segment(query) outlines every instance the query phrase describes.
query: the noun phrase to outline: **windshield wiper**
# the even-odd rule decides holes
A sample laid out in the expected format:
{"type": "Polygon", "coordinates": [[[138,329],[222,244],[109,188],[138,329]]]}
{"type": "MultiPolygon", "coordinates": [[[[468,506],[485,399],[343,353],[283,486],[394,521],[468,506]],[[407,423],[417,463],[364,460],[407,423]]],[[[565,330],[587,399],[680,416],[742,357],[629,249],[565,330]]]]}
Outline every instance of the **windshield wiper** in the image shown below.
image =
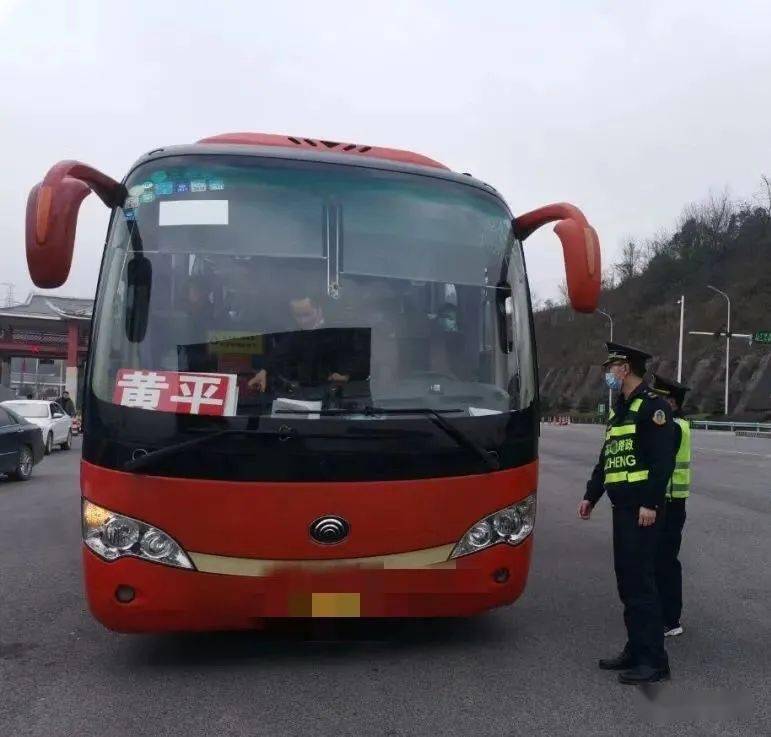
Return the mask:
{"type": "MultiPolygon", "coordinates": [[[[320,410],[313,413],[325,416],[366,415],[364,416],[411,414],[424,415],[436,426],[440,428],[460,446],[468,450],[478,457],[485,465],[488,471],[495,471],[500,470],[500,463],[496,453],[486,450],[467,434],[462,431],[446,419],[442,414],[457,413],[463,411],[459,409],[444,409],[440,410],[429,408],[383,408],[369,406],[359,409],[334,409],[320,410]]],[[[276,412],[279,414],[307,414],[307,412],[292,410],[276,412]]]]}
{"type": "Polygon", "coordinates": [[[159,449],[137,457],[125,463],[123,467],[125,471],[136,471],[144,468],[159,460],[194,448],[220,438],[230,435],[255,435],[278,434],[276,433],[266,433],[262,431],[252,431],[236,429],[227,429],[165,446],[159,449]]]}
{"type": "MultiPolygon", "coordinates": [[[[240,435],[254,437],[278,437],[284,439],[296,436],[294,430],[288,428],[288,430],[268,431],[237,429],[227,429],[176,443],[171,444],[137,457],[125,463],[123,467],[125,471],[135,471],[143,469],[152,464],[163,459],[189,450],[226,436],[240,435]]],[[[352,439],[383,438],[383,436],[400,437],[407,435],[417,438],[425,434],[417,431],[402,430],[395,432],[375,432],[357,428],[355,432],[350,432],[345,435],[341,435],[326,433],[303,433],[301,437],[305,439],[334,439],[339,440],[352,439]]]]}
{"type": "Polygon", "coordinates": [[[486,450],[470,436],[462,431],[444,417],[440,411],[428,408],[414,408],[395,410],[404,414],[421,414],[426,416],[462,447],[477,455],[489,471],[496,471],[500,469],[500,463],[497,454],[486,450]]]}

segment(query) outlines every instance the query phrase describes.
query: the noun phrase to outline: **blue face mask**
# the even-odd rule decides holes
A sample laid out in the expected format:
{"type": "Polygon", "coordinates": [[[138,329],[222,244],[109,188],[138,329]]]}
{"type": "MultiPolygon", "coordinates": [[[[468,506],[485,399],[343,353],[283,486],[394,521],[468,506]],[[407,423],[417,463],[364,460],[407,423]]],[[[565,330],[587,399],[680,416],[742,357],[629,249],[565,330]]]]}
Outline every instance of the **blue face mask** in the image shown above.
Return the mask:
{"type": "Polygon", "coordinates": [[[450,317],[440,317],[438,321],[440,325],[444,332],[457,332],[457,324],[454,318],[450,317]]]}
{"type": "Polygon", "coordinates": [[[622,380],[615,375],[614,373],[610,372],[605,372],[605,381],[608,387],[613,390],[620,390],[623,384],[622,380]]]}

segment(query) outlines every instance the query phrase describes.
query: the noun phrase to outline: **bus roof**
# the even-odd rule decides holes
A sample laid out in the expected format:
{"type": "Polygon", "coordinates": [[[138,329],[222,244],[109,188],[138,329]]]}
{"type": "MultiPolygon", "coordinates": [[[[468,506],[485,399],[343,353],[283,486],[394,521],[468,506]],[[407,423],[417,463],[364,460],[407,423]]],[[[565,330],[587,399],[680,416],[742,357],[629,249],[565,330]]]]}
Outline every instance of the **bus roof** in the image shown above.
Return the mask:
{"type": "Polygon", "coordinates": [[[261,133],[237,132],[214,135],[200,140],[197,144],[235,144],[261,146],[271,146],[292,149],[300,149],[323,151],[388,160],[448,170],[447,166],[421,154],[409,151],[397,149],[300,137],[261,133]]]}

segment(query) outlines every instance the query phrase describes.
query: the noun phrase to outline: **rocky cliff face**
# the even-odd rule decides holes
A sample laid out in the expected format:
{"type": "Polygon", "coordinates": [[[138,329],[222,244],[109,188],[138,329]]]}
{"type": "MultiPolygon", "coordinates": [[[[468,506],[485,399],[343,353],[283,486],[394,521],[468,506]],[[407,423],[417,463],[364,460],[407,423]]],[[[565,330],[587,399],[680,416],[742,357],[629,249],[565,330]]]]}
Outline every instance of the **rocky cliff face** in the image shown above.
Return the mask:
{"type": "MultiPolygon", "coordinates": [[[[604,382],[602,368],[598,365],[564,365],[541,369],[541,395],[545,414],[555,411],[595,411],[599,404],[607,404],[607,389],[604,382]]],[[[771,421],[771,350],[764,355],[745,355],[731,362],[731,376],[729,384],[729,405],[731,418],[755,421],[771,421]]],[[[724,399],[724,379],[725,363],[724,358],[713,356],[695,360],[690,373],[683,379],[692,389],[688,396],[686,411],[691,414],[722,414],[724,399]]],[[[669,360],[654,360],[649,365],[652,371],[670,377],[676,377],[676,364],[669,360]]]]}

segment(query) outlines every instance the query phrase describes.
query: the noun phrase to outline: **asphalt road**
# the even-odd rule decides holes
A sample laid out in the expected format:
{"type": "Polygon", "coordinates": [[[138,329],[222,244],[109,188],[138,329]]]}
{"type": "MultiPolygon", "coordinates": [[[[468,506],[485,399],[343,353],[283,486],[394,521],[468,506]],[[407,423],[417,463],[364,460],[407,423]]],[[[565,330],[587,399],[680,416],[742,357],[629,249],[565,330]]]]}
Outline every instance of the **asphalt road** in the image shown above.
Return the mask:
{"type": "Polygon", "coordinates": [[[578,521],[574,511],[600,443],[597,427],[544,427],[535,560],[528,589],[517,604],[468,621],[375,624],[352,623],[335,631],[323,625],[270,632],[184,636],[129,636],[112,634],[93,621],[85,610],[80,575],[78,451],[56,452],[35,469],[33,480],[25,484],[0,480],[0,736],[181,735],[185,737],[247,735],[549,735],[765,735],[770,733],[768,666],[771,659],[771,542],[771,442],[695,433],[695,493],[689,501],[683,560],[686,572],[684,636],[669,644],[674,681],[649,692],[616,684],[613,675],[596,669],[596,658],[616,653],[624,639],[612,572],[609,506],[602,503],[589,523],[578,521]]]}

